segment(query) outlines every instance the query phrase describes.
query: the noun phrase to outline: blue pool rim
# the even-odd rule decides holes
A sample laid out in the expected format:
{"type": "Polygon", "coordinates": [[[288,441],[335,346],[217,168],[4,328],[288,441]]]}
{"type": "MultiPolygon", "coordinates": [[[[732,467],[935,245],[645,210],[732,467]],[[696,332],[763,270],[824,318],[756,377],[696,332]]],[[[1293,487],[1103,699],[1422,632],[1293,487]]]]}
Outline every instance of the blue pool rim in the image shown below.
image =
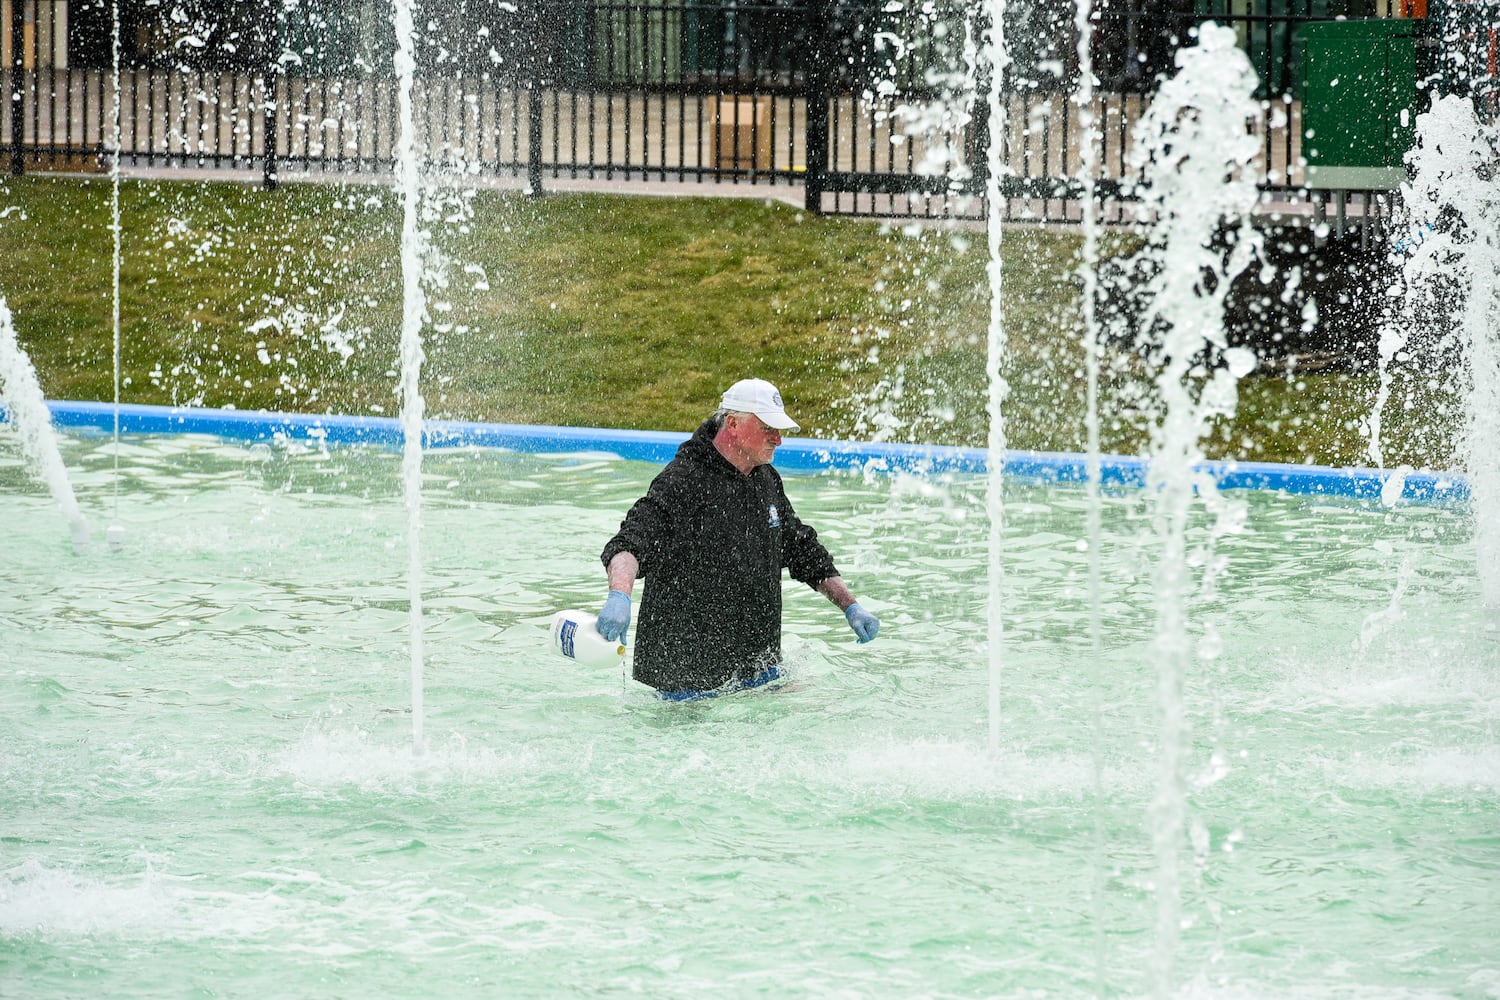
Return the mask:
{"type": "MultiPolygon", "coordinates": [[[[328,415],[124,404],[119,407],[120,432],[132,434],[201,434],[247,442],[295,441],[333,445],[364,444],[399,449],[403,439],[400,421],[394,417],[328,415]]],[[[600,453],[662,465],[672,457],[687,433],[433,420],[424,423],[425,448],[490,448],[537,454],[600,453]]],[[[988,466],[986,449],[935,445],[860,442],[787,438],[776,452],[775,465],[783,471],[855,471],[983,474],[988,466]]],[[[1324,496],[1379,502],[1390,470],[1214,460],[1200,466],[1222,489],[1270,491],[1299,496],[1324,496]]],[[[1089,459],[1081,454],[1012,450],[1005,452],[1004,475],[1023,481],[1041,483],[1086,483],[1089,459]]],[[[1470,494],[1466,478],[1445,472],[1417,471],[1407,474],[1400,500],[1418,504],[1466,504],[1470,494]]],[[[113,431],[116,410],[112,403],[48,401],[56,426],[113,431]]],[[[1100,458],[1101,483],[1108,488],[1139,488],[1145,485],[1148,463],[1141,458],[1107,455],[1100,458]]]]}

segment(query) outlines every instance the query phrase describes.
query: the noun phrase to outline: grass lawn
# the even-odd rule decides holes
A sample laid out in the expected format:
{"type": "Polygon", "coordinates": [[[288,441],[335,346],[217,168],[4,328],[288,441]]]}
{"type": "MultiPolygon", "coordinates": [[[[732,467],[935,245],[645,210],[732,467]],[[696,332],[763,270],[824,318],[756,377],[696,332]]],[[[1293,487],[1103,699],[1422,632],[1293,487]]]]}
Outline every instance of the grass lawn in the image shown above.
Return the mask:
{"type": "MultiPolygon", "coordinates": [[[[492,191],[445,192],[424,199],[424,225],[431,234],[423,390],[431,417],[678,430],[692,429],[734,379],[754,374],[777,382],[807,436],[980,445],[986,439],[985,333],[989,310],[984,233],[895,228],[864,220],[814,217],[779,203],[734,199],[554,195],[538,200],[492,191]]],[[[392,188],[290,183],[273,192],[231,183],[133,182],[122,183],[121,329],[124,401],[346,413],[396,413],[395,370],[400,321],[399,201],[392,188]]],[[[49,399],[113,399],[111,187],[105,179],[29,177],[0,179],[0,287],[49,399]]],[[[1078,451],[1085,443],[1077,233],[1013,228],[1004,237],[1004,295],[1011,395],[1004,410],[1008,443],[1019,448],[1078,451]]],[[[1362,425],[1377,387],[1374,375],[1329,374],[1244,380],[1240,415],[1211,435],[1210,455],[1272,461],[1365,464],[1362,425]]],[[[1405,378],[1385,415],[1387,464],[1450,467],[1454,418],[1443,388],[1405,378]]],[[[1102,424],[1105,451],[1140,455],[1149,445],[1142,415],[1123,402],[1138,372],[1129,355],[1111,355],[1102,424]]]]}

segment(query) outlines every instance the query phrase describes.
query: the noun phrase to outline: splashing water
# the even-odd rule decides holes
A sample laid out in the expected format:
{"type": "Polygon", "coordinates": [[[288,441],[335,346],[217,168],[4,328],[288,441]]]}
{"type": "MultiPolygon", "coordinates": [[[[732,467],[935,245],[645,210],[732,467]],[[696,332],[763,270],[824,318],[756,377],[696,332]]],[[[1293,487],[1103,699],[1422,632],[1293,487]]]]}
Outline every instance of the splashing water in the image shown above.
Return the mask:
{"type": "Polygon", "coordinates": [[[1101,618],[1102,612],[1102,475],[1099,398],[1102,340],[1097,308],[1099,255],[1099,222],[1096,195],[1099,129],[1094,113],[1093,0],[1077,0],[1074,24],[1077,40],[1078,69],[1079,167],[1082,242],[1079,275],[1081,280],[1086,391],[1085,429],[1087,509],[1085,526],[1088,568],[1090,710],[1092,731],[1091,754],[1094,853],[1090,887],[1094,942],[1096,992],[1103,996],[1107,959],[1104,936],[1106,879],[1102,859],[1104,855],[1103,805],[1105,798],[1103,777],[1104,689],[1101,618]]]}
{"type": "Polygon", "coordinates": [[[1090,636],[1092,653],[1096,660],[1100,649],[1099,611],[1100,561],[1101,460],[1099,394],[1102,341],[1097,307],[1100,228],[1096,198],[1099,129],[1094,113],[1094,94],[1092,0],[1078,0],[1075,16],[1080,82],[1075,96],[1079,120],[1079,171],[1082,244],[1079,277],[1081,282],[1086,390],[1086,432],[1088,511],[1086,528],[1089,551],[1090,636]]]}
{"type": "MultiPolygon", "coordinates": [[[[1423,315],[1446,294],[1457,307],[1454,345],[1467,361],[1468,395],[1465,461],[1471,487],[1479,577],[1485,607],[1500,612],[1500,342],[1500,145],[1500,127],[1480,124],[1467,100],[1450,95],[1436,101],[1430,112],[1417,116],[1417,145],[1407,157],[1413,179],[1401,189],[1411,228],[1401,245],[1408,251],[1401,264],[1406,301],[1395,330],[1423,315]]],[[[1392,355],[1405,344],[1399,332],[1392,332],[1392,355]]],[[[1377,439],[1379,420],[1371,421],[1377,439]]],[[[1389,361],[1383,345],[1382,362],[1389,361]]]]}
{"type": "MultiPolygon", "coordinates": [[[[1160,411],[1154,430],[1147,484],[1155,490],[1154,522],[1161,550],[1155,572],[1157,677],[1160,744],[1158,787],[1151,810],[1156,861],[1157,928],[1152,980],[1156,996],[1169,996],[1181,923],[1179,859],[1185,834],[1185,761],[1187,731],[1182,688],[1191,660],[1187,606],[1191,585],[1188,521],[1195,489],[1217,518],[1214,535],[1233,526],[1233,510],[1219,498],[1211,480],[1193,471],[1204,458],[1200,441],[1213,417],[1233,414],[1237,399],[1236,380],[1255,366],[1252,352],[1227,346],[1222,321],[1224,300],[1233,277],[1248,264],[1254,244],[1246,221],[1258,195],[1251,166],[1259,144],[1244,125],[1258,112],[1252,95],[1258,81],[1232,30],[1208,22],[1200,28],[1198,44],[1177,53],[1178,75],[1166,81],[1136,131],[1131,162],[1144,172],[1143,207],[1151,221],[1149,241],[1161,267],[1146,289],[1150,304],[1139,336],[1141,350],[1157,369],[1155,385],[1160,411]],[[1220,227],[1236,226],[1227,251],[1216,245],[1220,227]]],[[[1211,552],[1193,552],[1191,562],[1212,566],[1211,552]]]]}
{"type": "Polygon", "coordinates": [[[427,307],[421,279],[425,240],[418,223],[420,184],[415,138],[413,87],[415,66],[413,0],[395,0],[394,21],[398,45],[395,62],[399,85],[400,130],[397,147],[397,172],[403,207],[401,254],[403,285],[403,318],[400,346],[400,387],[403,446],[402,471],[407,515],[410,660],[414,752],[423,752],[423,622],[421,536],[422,519],[421,500],[422,433],[424,401],[420,391],[420,375],[424,356],[421,334],[427,307]]]}
{"type": "Polygon", "coordinates": [[[67,519],[75,551],[83,552],[89,548],[90,532],[78,504],[60,453],[56,437],[37,376],[29,357],[19,344],[11,312],[5,297],[0,297],[0,389],[6,404],[5,416],[18,432],[23,454],[45,483],[67,519]]]}
{"type": "Polygon", "coordinates": [[[125,531],[119,520],[119,475],[122,348],[121,331],[121,292],[122,224],[120,200],[122,124],[121,50],[121,23],[119,1],[115,0],[112,6],[111,52],[112,56],[112,89],[111,134],[113,147],[110,164],[112,257],[112,350],[113,372],[113,467],[112,520],[106,531],[107,544],[116,550],[123,544],[125,531]]]}
{"type": "Polygon", "coordinates": [[[1004,31],[1005,0],[989,0],[989,35],[985,48],[990,76],[988,119],[990,140],[987,155],[988,253],[987,272],[991,295],[987,342],[988,410],[987,511],[989,526],[988,600],[989,728],[989,748],[992,753],[998,752],[1000,739],[1000,702],[1004,631],[1003,608],[1003,458],[1006,442],[1002,407],[1008,388],[1002,373],[1006,348],[1002,294],[1003,271],[1001,262],[1002,230],[1005,206],[1001,190],[1001,177],[1004,167],[1002,138],[1005,134],[1006,110],[1002,83],[1008,59],[1004,31]]]}

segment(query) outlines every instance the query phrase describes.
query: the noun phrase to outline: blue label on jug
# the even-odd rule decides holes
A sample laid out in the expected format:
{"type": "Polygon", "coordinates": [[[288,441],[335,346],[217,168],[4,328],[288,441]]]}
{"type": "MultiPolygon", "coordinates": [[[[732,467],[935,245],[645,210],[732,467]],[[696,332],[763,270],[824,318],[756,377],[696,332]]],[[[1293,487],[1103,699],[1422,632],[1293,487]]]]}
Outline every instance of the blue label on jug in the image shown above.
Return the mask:
{"type": "Polygon", "coordinates": [[[576,658],[574,641],[578,623],[572,620],[565,620],[563,624],[560,637],[561,641],[561,649],[564,655],[570,658],[576,658]]]}

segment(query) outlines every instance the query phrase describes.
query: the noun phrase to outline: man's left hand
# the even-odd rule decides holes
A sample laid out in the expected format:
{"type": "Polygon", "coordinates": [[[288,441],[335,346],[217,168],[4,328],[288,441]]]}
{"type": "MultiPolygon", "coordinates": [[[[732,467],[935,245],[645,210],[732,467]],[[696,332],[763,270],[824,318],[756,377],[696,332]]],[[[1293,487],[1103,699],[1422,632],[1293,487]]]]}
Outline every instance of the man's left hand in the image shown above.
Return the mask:
{"type": "Polygon", "coordinates": [[[846,620],[858,638],[860,644],[866,643],[876,638],[880,625],[878,618],[855,603],[850,605],[845,611],[846,620]]]}

